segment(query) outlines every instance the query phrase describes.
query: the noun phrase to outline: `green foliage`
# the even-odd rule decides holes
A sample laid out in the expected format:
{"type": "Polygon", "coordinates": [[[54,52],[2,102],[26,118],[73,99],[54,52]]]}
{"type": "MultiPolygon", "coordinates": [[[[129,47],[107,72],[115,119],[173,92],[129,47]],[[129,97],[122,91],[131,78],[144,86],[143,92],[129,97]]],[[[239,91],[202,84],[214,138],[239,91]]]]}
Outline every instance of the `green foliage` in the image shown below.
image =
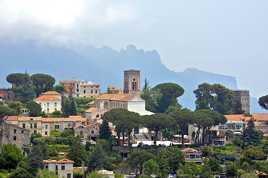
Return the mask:
{"type": "Polygon", "coordinates": [[[9,102],[8,105],[9,108],[15,110],[16,111],[16,115],[17,115],[21,114],[21,110],[24,108],[24,104],[19,101],[12,101],[14,102],[9,102]]]}
{"type": "Polygon", "coordinates": [[[26,106],[29,110],[29,114],[31,117],[35,117],[40,116],[42,111],[41,106],[37,103],[33,101],[30,101],[26,103],[26,106]]]}
{"type": "Polygon", "coordinates": [[[182,87],[174,83],[166,83],[160,84],[151,89],[148,87],[148,83],[146,82],[147,83],[144,88],[143,90],[142,97],[146,102],[146,109],[156,113],[163,113],[167,111],[169,107],[174,106],[180,106],[177,101],[177,98],[183,95],[184,91],[182,87]]]}
{"type": "Polygon", "coordinates": [[[93,152],[90,154],[88,162],[88,168],[90,171],[104,169],[106,167],[108,159],[107,160],[107,155],[102,146],[98,144],[95,148],[93,152]]]}
{"type": "Polygon", "coordinates": [[[63,105],[62,103],[63,107],[62,110],[64,115],[66,116],[77,115],[77,108],[74,98],[70,97],[69,98],[65,97],[63,97],[63,105]]]}
{"type": "Polygon", "coordinates": [[[243,150],[242,155],[242,160],[244,160],[250,162],[252,160],[265,160],[267,157],[262,148],[254,146],[251,146],[247,147],[247,148],[243,150]]]}
{"type": "Polygon", "coordinates": [[[107,178],[105,176],[101,175],[95,171],[93,172],[92,172],[85,178],[107,178]]]}
{"type": "Polygon", "coordinates": [[[143,119],[144,124],[146,128],[155,132],[154,141],[156,145],[156,143],[158,135],[159,132],[165,129],[171,128],[174,127],[175,124],[175,120],[171,117],[169,115],[160,113],[161,114],[156,114],[148,116],[144,116],[143,119]]]}
{"type": "Polygon", "coordinates": [[[267,110],[268,110],[268,95],[266,95],[261,97],[260,97],[258,102],[261,107],[267,110]]]}
{"type": "Polygon", "coordinates": [[[34,74],[31,76],[31,80],[33,84],[36,95],[38,96],[43,92],[45,92],[52,89],[55,83],[55,79],[51,76],[46,74],[34,74]]]}
{"type": "Polygon", "coordinates": [[[142,174],[143,173],[143,169],[145,162],[149,160],[154,158],[154,155],[153,154],[148,152],[144,150],[139,150],[131,152],[129,156],[127,161],[129,166],[133,170],[138,174],[142,174]]]}
{"type": "Polygon", "coordinates": [[[68,152],[68,157],[69,159],[75,161],[74,166],[81,166],[83,162],[87,161],[87,156],[85,148],[80,142],[80,139],[76,138],[77,139],[74,139],[70,147],[69,154],[68,152]]]}
{"type": "Polygon", "coordinates": [[[209,109],[218,112],[222,114],[229,114],[232,112],[233,92],[225,87],[219,84],[209,85],[211,84],[206,83],[199,85],[197,90],[193,91],[196,96],[196,108],[197,110],[204,109],[209,109]]]}
{"type": "Polygon", "coordinates": [[[184,156],[181,151],[177,148],[173,147],[169,147],[161,150],[158,156],[158,160],[160,167],[161,177],[163,177],[167,176],[168,173],[176,173],[176,172],[180,166],[184,164],[184,156]]]}
{"type": "Polygon", "coordinates": [[[111,139],[112,135],[109,125],[110,124],[106,121],[108,120],[104,120],[101,125],[100,128],[99,135],[100,139],[104,139],[109,140],[111,139]]]}
{"type": "Polygon", "coordinates": [[[182,145],[184,145],[184,135],[187,134],[188,128],[191,123],[193,123],[194,117],[194,113],[191,111],[187,109],[180,110],[178,109],[170,113],[170,116],[174,118],[176,122],[177,127],[180,129],[180,133],[182,136],[182,145]]]}
{"type": "Polygon", "coordinates": [[[34,176],[32,176],[32,174],[27,170],[23,168],[20,167],[16,169],[9,177],[10,178],[34,178],[34,176]]]}
{"type": "Polygon", "coordinates": [[[250,145],[258,145],[263,137],[263,134],[255,128],[255,125],[253,120],[250,120],[247,125],[247,128],[244,130],[243,135],[243,145],[244,147],[250,145]]]}
{"type": "MultiPolygon", "coordinates": [[[[133,129],[139,127],[140,123],[141,125],[141,120],[139,114],[132,112],[129,111],[125,109],[114,109],[110,111],[105,113],[102,119],[112,123],[115,125],[115,129],[117,133],[118,138],[120,138],[121,134],[123,137],[123,143],[125,143],[125,136],[129,136],[127,137],[130,138],[132,133],[133,129]]],[[[128,144],[130,147],[130,140],[129,138],[128,140],[128,144]]]]}
{"type": "Polygon", "coordinates": [[[0,169],[8,169],[6,170],[14,169],[16,168],[18,164],[23,158],[23,156],[19,148],[16,147],[16,145],[8,144],[4,145],[2,145],[0,149],[1,150],[0,155],[0,169]]]}
{"type": "Polygon", "coordinates": [[[9,74],[6,79],[7,81],[8,82],[14,86],[12,87],[17,87],[22,85],[26,85],[24,84],[31,82],[30,76],[26,73],[12,73],[14,74],[9,74]]]}
{"type": "Polygon", "coordinates": [[[62,94],[64,93],[64,86],[60,84],[56,85],[55,85],[53,89],[55,91],[62,94]]]}
{"type": "Polygon", "coordinates": [[[33,175],[37,175],[36,174],[38,170],[39,169],[43,168],[43,160],[49,159],[48,158],[48,152],[47,145],[44,143],[39,143],[34,145],[33,145],[30,153],[28,157],[29,159],[29,168],[31,171],[33,175]]]}
{"type": "Polygon", "coordinates": [[[77,107],[77,111],[78,113],[82,113],[86,111],[89,107],[90,103],[94,100],[94,98],[88,97],[77,97],[79,98],[75,98],[75,100],[77,107]]]}
{"type": "Polygon", "coordinates": [[[16,115],[16,110],[12,109],[5,105],[0,105],[0,118],[3,118],[5,116],[9,116],[16,115]]]}
{"type": "Polygon", "coordinates": [[[149,176],[154,175],[158,175],[159,173],[159,166],[157,162],[153,159],[151,159],[147,161],[143,164],[143,174],[149,176]]]}
{"type": "Polygon", "coordinates": [[[186,163],[180,168],[179,168],[177,172],[178,178],[195,177],[202,175],[206,171],[203,166],[195,163],[186,163]]]}
{"type": "Polygon", "coordinates": [[[58,178],[58,177],[54,172],[50,172],[50,171],[43,169],[45,170],[39,170],[37,174],[36,178],[58,178]]]}

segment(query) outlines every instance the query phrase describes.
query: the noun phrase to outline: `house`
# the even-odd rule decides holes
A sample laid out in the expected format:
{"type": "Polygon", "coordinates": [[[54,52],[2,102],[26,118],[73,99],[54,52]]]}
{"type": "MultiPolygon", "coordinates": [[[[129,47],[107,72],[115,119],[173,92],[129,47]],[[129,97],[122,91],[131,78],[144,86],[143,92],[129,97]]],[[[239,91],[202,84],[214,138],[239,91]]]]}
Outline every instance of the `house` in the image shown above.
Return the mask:
{"type": "Polygon", "coordinates": [[[100,93],[100,85],[92,82],[87,81],[73,80],[63,80],[65,81],[61,81],[60,84],[63,85],[65,93],[65,95],[75,97],[95,97],[99,95],[100,93]]]}
{"type": "Polygon", "coordinates": [[[183,148],[185,149],[181,149],[181,151],[184,155],[185,159],[185,163],[186,162],[202,163],[203,162],[202,157],[202,152],[192,148],[183,148]]]}
{"type": "Polygon", "coordinates": [[[263,133],[265,137],[268,137],[268,113],[254,113],[252,116],[253,119],[255,124],[255,127],[263,133]]]}
{"type": "Polygon", "coordinates": [[[62,108],[62,98],[61,94],[55,91],[50,91],[43,93],[38,97],[35,100],[36,103],[40,104],[41,108],[42,108],[42,112],[46,113],[46,114],[55,112],[57,111],[61,112],[62,108]]]}
{"type": "Polygon", "coordinates": [[[73,167],[74,161],[66,159],[61,159],[63,160],[44,160],[43,162],[45,170],[46,168],[49,171],[56,173],[57,176],[58,174],[58,178],[73,178],[73,167]]]}
{"type": "Polygon", "coordinates": [[[103,115],[104,113],[109,111],[113,109],[125,109],[132,112],[135,112],[141,115],[152,115],[153,113],[146,110],[145,107],[145,101],[141,98],[139,94],[128,94],[122,93],[124,94],[102,94],[97,97],[95,103],[96,101],[96,105],[97,111],[100,115],[103,115]]]}
{"type": "Polygon", "coordinates": [[[30,144],[30,134],[29,130],[22,128],[16,125],[6,123],[3,119],[0,122],[0,145],[5,144],[13,144],[20,148],[23,153],[26,154],[28,153],[30,144]]]}
{"type": "Polygon", "coordinates": [[[100,124],[96,122],[92,122],[92,123],[86,125],[82,125],[82,124],[74,128],[75,136],[79,136],[82,140],[97,140],[95,139],[99,136],[99,132],[100,124]]]}
{"type": "Polygon", "coordinates": [[[57,130],[61,132],[65,130],[66,129],[72,129],[78,126],[79,125],[86,125],[87,121],[87,119],[80,116],[72,116],[65,118],[49,118],[35,117],[15,116],[8,116],[6,120],[7,123],[16,125],[22,128],[26,129],[30,131],[30,134],[40,134],[43,136],[50,136],[50,132],[54,130],[57,130]]]}

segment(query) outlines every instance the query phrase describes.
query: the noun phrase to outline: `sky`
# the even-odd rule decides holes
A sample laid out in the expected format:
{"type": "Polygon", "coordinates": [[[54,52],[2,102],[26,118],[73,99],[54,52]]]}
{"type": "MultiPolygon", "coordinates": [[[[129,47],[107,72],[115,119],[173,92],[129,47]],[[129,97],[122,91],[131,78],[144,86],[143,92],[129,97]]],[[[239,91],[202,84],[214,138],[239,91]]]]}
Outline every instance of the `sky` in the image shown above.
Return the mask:
{"type": "Polygon", "coordinates": [[[268,54],[266,49],[268,45],[268,0],[170,0],[166,1],[162,0],[0,0],[0,38],[8,38],[12,40],[27,39],[33,39],[56,45],[85,45],[93,45],[98,47],[107,46],[120,50],[130,44],[146,50],[157,50],[161,56],[163,63],[169,68],[176,71],[181,71],[189,67],[236,77],[240,88],[249,89],[254,96],[260,96],[268,93],[268,86],[266,81],[268,61],[268,54]]]}

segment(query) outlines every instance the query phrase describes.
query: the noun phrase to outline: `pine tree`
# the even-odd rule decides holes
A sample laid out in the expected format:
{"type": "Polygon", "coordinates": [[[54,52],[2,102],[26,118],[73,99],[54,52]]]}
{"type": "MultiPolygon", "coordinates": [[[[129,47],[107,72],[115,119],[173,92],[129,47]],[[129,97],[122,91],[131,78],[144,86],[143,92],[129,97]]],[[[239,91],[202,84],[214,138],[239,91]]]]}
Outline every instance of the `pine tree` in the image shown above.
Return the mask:
{"type": "Polygon", "coordinates": [[[109,140],[111,137],[111,131],[109,127],[109,123],[105,120],[104,120],[100,127],[100,139],[104,139],[109,140]]]}

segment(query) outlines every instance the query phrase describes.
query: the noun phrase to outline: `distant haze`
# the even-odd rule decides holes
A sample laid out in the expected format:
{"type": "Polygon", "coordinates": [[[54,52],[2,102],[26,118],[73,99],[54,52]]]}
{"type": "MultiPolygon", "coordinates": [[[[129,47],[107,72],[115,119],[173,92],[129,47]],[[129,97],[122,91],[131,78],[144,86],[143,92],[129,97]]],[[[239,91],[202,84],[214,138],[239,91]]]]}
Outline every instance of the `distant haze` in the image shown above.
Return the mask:
{"type": "Polygon", "coordinates": [[[238,79],[239,88],[249,88],[254,96],[259,96],[268,93],[266,78],[268,74],[268,55],[267,51],[268,41],[268,20],[268,0],[260,0],[256,1],[250,0],[171,0],[165,1],[159,0],[48,0],[0,0],[0,38],[16,41],[23,39],[32,40],[55,45],[62,45],[77,49],[90,45],[99,47],[104,46],[109,46],[116,49],[120,49],[132,43],[139,48],[150,50],[155,49],[160,53],[162,61],[168,68],[177,71],[181,71],[186,68],[191,67],[216,73],[234,76],[238,79]]]}

